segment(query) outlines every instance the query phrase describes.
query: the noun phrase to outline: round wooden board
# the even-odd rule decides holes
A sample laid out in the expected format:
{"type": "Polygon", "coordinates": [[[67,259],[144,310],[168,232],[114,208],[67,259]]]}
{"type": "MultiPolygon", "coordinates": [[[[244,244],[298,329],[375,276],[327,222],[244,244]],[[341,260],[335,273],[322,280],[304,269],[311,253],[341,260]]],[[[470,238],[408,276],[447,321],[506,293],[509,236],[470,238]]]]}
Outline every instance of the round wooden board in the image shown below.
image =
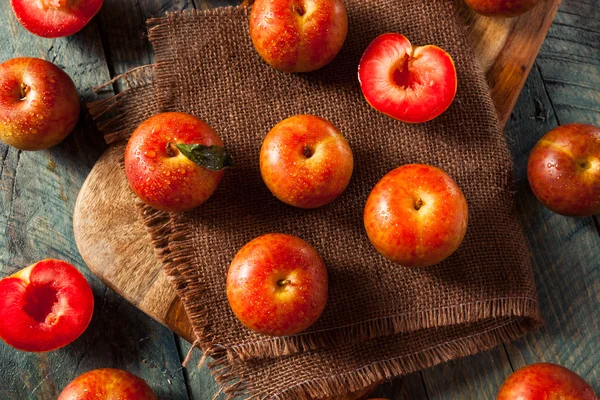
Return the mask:
{"type": "Polygon", "coordinates": [[[74,233],[78,248],[84,260],[91,270],[108,286],[144,312],[170,328],[188,341],[193,342],[192,330],[181,303],[155,256],[145,228],[139,219],[135,204],[135,195],[130,189],[120,163],[124,148],[124,144],[112,146],[105,152],[95,165],[81,188],[75,207],[73,222],[74,233]]]}
{"type": "MultiPolygon", "coordinates": [[[[167,326],[187,340],[193,342],[191,327],[180,302],[155,257],[145,228],[139,220],[135,205],[135,198],[129,187],[119,162],[124,145],[111,146],[98,161],[82,187],[76,203],[73,221],[75,237],[81,255],[92,271],[111,288],[149,315],[167,326]]],[[[483,17],[470,12],[461,2],[460,10],[468,25],[469,37],[486,75],[502,126],[506,123],[558,8],[561,0],[545,0],[530,12],[520,17],[511,19],[498,19],[483,17]]]]}

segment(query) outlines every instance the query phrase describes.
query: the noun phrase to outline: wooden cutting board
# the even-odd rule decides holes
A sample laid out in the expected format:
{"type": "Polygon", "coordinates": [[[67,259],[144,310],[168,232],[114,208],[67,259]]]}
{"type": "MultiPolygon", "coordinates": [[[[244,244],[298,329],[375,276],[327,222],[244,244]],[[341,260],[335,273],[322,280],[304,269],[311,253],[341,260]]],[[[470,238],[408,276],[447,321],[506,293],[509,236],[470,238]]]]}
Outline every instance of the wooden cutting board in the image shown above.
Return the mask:
{"type": "MultiPolygon", "coordinates": [[[[135,196],[128,187],[127,181],[118,161],[123,151],[123,145],[115,145],[108,149],[95,165],[81,189],[76,203],[73,221],[75,238],[81,255],[91,270],[107,285],[147,314],[165,325],[190,342],[194,341],[191,327],[181,304],[155,256],[144,226],[139,220],[134,204],[135,196]]],[[[476,15],[462,5],[461,10],[467,22],[469,35],[479,61],[486,72],[486,76],[502,125],[507,121],[557,10],[560,0],[545,0],[530,12],[520,17],[511,19],[495,19],[476,15]]]]}

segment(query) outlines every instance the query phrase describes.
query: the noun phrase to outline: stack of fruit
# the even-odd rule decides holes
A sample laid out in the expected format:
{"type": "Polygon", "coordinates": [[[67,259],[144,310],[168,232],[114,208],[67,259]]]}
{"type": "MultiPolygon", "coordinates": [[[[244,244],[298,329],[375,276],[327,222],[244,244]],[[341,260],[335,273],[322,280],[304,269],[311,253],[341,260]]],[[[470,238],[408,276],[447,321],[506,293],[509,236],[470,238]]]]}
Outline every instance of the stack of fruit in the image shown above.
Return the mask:
{"type": "MultiPolygon", "coordinates": [[[[364,208],[364,226],[369,239],[379,254],[404,267],[427,267],[443,261],[458,249],[467,231],[468,204],[460,188],[448,174],[432,165],[412,164],[397,167],[379,180],[369,195],[364,208]]],[[[325,263],[313,247],[299,237],[273,232],[256,238],[243,246],[232,261],[227,275],[226,292],[233,312],[244,326],[262,334],[281,336],[303,332],[319,318],[328,300],[328,278],[325,263]]],[[[125,152],[125,172],[131,188],[148,206],[168,212],[185,212],[200,206],[214,193],[226,169],[234,163],[217,134],[197,116],[175,112],[155,115],[140,125],[131,136],[125,152]]],[[[0,338],[17,349],[40,352],[53,350],[69,344],[83,333],[92,318],[93,296],[86,279],[72,266],[59,260],[44,260],[0,281],[0,338]]],[[[355,166],[352,151],[342,133],[329,121],[314,115],[295,115],[281,121],[266,134],[260,153],[260,170],[264,183],[276,198],[291,206],[312,209],[331,203],[347,188],[355,166]]],[[[367,47],[358,66],[358,80],[366,101],[375,109],[404,123],[422,123],[438,117],[451,105],[459,84],[453,61],[445,51],[433,45],[413,47],[407,38],[397,32],[379,36],[367,47]]],[[[0,138],[8,144],[23,150],[43,150],[60,142],[75,128],[79,113],[79,98],[74,84],[62,70],[47,61],[21,57],[0,64],[0,138]]],[[[270,66],[288,73],[311,72],[330,63],[341,49],[349,26],[343,0],[256,0],[250,18],[250,35],[257,52],[270,66]]],[[[600,213],[600,128],[575,123],[555,129],[542,138],[530,156],[528,175],[533,191],[543,204],[560,214],[580,216],[600,213]]],[[[497,399],[534,399],[551,396],[587,400],[597,399],[590,386],[574,373],[552,364],[535,364],[514,373],[501,389],[497,399]]],[[[38,7],[36,1],[12,0],[14,11],[22,25],[35,34],[46,37],[70,35],[81,29],[98,11],[103,0],[78,1],[48,0],[38,7]]],[[[61,400],[95,398],[156,399],[150,388],[141,379],[122,371],[104,369],[84,374],[71,383],[60,396],[61,400]]],[[[534,7],[536,0],[467,0],[468,5],[482,14],[513,16],[534,7]]]]}

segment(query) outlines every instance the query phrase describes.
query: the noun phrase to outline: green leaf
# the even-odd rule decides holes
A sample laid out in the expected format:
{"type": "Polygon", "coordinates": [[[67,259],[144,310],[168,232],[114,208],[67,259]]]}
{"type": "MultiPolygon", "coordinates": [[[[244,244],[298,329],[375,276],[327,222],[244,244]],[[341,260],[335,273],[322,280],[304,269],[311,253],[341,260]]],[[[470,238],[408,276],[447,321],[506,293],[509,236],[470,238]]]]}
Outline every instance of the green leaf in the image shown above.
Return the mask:
{"type": "Polygon", "coordinates": [[[217,171],[233,166],[233,159],[230,153],[227,152],[223,147],[215,145],[207,146],[199,144],[181,144],[179,143],[175,145],[179,151],[185,156],[202,167],[210,170],[217,171]]]}

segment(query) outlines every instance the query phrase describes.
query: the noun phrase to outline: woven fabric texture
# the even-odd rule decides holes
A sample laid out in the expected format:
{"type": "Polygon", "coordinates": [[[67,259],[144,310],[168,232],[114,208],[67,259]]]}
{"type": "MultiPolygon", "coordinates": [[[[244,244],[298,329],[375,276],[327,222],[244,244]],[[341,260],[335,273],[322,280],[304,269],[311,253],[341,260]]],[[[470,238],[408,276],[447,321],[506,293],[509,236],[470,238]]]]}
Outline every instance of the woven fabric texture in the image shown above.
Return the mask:
{"type": "Polygon", "coordinates": [[[350,30],[343,50],[329,66],[309,74],[284,74],[266,65],[254,51],[248,32],[249,8],[241,7],[168,14],[165,18],[150,20],[150,38],[157,55],[152,77],[144,84],[98,106],[95,114],[110,107],[120,113],[103,127],[109,141],[125,139],[148,114],[167,111],[180,111],[197,115],[212,126],[233,155],[237,166],[227,171],[215,195],[205,204],[191,213],[169,214],[141,205],[141,214],[149,230],[155,249],[184,304],[203,352],[214,358],[213,371],[228,395],[250,394],[260,398],[330,397],[365,387],[375,382],[496,346],[530,331],[541,322],[527,247],[514,211],[510,159],[484,77],[467,41],[465,29],[450,1],[346,0],[350,30]],[[406,163],[426,163],[442,168],[458,182],[469,204],[469,227],[464,241],[458,251],[443,263],[427,268],[411,269],[389,263],[373,249],[365,233],[362,215],[367,196],[378,180],[391,170],[406,163]],[[313,245],[325,260],[330,278],[329,302],[321,318],[307,331],[292,337],[277,338],[258,335],[244,328],[230,311],[225,292],[225,280],[230,261],[244,244],[261,234],[279,232],[297,235],[313,245]],[[300,210],[277,201],[262,182],[259,169],[259,151],[263,138],[276,123],[294,114],[314,114],[328,119],[344,134],[355,154],[355,172],[348,189],[333,203],[317,210],[300,210]],[[458,75],[458,93],[451,107],[441,117],[421,125],[403,124],[373,110],[362,97],[356,74],[361,54],[373,38],[385,32],[402,32],[414,45],[437,44],[454,58],[458,75]]]}

